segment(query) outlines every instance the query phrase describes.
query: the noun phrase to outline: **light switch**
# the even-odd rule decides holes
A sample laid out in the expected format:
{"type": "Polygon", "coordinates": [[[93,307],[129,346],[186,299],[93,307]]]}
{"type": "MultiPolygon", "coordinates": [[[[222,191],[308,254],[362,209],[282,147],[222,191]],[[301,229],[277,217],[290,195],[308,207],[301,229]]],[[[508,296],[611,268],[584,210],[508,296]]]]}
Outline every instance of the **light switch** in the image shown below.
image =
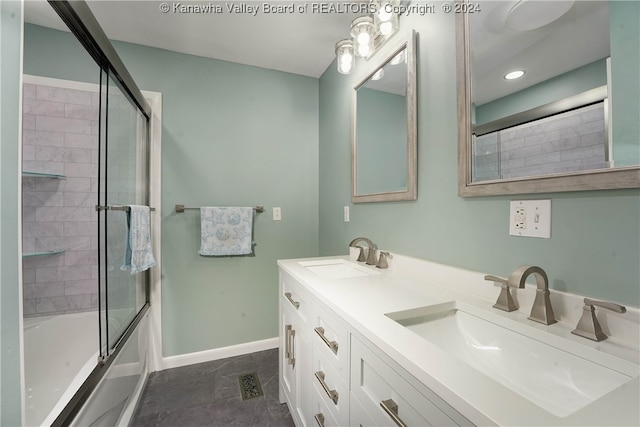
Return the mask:
{"type": "Polygon", "coordinates": [[[550,238],[551,214],[551,200],[528,200],[524,201],[510,201],[510,215],[509,234],[515,236],[545,238],[550,238]]]}
{"type": "Polygon", "coordinates": [[[344,222],[349,222],[350,220],[350,210],[349,206],[344,206],[343,211],[343,216],[344,222]]]}
{"type": "Polygon", "coordinates": [[[281,208],[279,207],[273,207],[273,220],[275,221],[279,221],[282,219],[281,212],[281,208]]]}

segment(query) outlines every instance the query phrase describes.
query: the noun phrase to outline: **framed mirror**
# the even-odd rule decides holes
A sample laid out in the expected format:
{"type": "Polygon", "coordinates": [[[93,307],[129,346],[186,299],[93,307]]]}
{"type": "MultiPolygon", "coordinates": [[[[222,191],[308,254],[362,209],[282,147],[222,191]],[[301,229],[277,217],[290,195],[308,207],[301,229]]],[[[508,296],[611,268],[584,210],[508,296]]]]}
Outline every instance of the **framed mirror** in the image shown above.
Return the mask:
{"type": "Polygon", "coordinates": [[[412,30],[406,38],[396,37],[388,42],[390,54],[378,58],[374,57],[368,61],[372,71],[354,86],[352,97],[351,121],[352,169],[352,203],[412,200],[417,199],[417,169],[416,72],[416,33],[412,30]]]}
{"type": "Polygon", "coordinates": [[[640,42],[637,18],[640,8],[637,2],[585,0],[548,2],[543,0],[475,1],[472,6],[467,0],[457,0],[461,9],[470,12],[457,14],[458,154],[459,196],[474,196],[590,190],[640,187],[640,88],[640,51],[636,48],[640,42]],[[520,70],[521,78],[510,79],[507,73],[520,70]]]}

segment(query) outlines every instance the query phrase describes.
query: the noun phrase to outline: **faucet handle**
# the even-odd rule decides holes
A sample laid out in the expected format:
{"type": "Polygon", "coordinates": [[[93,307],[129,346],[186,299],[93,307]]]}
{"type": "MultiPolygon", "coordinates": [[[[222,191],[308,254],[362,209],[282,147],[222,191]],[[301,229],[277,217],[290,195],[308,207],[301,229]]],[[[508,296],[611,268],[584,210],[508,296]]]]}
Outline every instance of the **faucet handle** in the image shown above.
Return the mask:
{"type": "Polygon", "coordinates": [[[517,310],[518,308],[516,304],[511,295],[509,288],[508,280],[506,279],[491,275],[485,275],[484,279],[488,281],[492,281],[500,284],[501,287],[501,291],[496,302],[493,307],[504,311],[511,312],[517,310]]]}
{"type": "Polygon", "coordinates": [[[382,269],[386,269],[388,268],[387,257],[392,258],[393,258],[391,254],[389,252],[385,251],[380,251],[379,255],[379,259],[377,264],[376,267],[382,269]]]}
{"type": "Polygon", "coordinates": [[[626,307],[615,303],[597,300],[593,300],[588,298],[584,298],[585,307],[590,305],[592,306],[596,306],[608,309],[618,313],[626,313],[626,307]]]}
{"type": "Polygon", "coordinates": [[[359,249],[359,254],[357,258],[358,263],[359,262],[363,262],[366,261],[366,258],[364,254],[364,247],[358,245],[355,247],[359,249]]]}
{"type": "Polygon", "coordinates": [[[601,326],[598,321],[595,312],[595,306],[611,310],[620,313],[625,313],[627,308],[621,305],[609,302],[589,299],[585,297],[584,302],[583,312],[579,321],[576,327],[572,332],[573,334],[596,341],[601,341],[607,339],[607,335],[602,330],[601,326]]]}

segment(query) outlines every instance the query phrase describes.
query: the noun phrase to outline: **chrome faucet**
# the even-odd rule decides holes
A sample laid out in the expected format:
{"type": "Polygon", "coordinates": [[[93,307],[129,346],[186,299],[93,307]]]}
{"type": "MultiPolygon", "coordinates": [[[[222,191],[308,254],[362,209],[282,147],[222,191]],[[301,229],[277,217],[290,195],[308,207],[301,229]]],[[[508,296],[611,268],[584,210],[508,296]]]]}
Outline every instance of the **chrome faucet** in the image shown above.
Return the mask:
{"type": "Polygon", "coordinates": [[[366,259],[366,265],[376,265],[377,261],[376,260],[376,247],[374,243],[369,239],[365,237],[357,237],[350,242],[349,246],[352,247],[360,248],[360,254],[357,260],[361,262],[365,261],[362,247],[357,245],[357,243],[363,242],[367,243],[368,251],[368,255],[366,259]]]}
{"type": "Polygon", "coordinates": [[[618,304],[603,301],[593,300],[585,297],[584,302],[583,312],[579,321],[572,333],[595,341],[601,341],[607,339],[607,335],[603,332],[595,314],[595,306],[605,308],[620,313],[626,313],[626,307],[618,304]]]}
{"type": "Polygon", "coordinates": [[[550,294],[548,287],[548,278],[545,272],[542,268],[535,266],[520,266],[506,279],[490,275],[484,276],[485,280],[493,281],[501,284],[501,292],[496,303],[493,307],[510,312],[518,309],[510,293],[509,288],[524,288],[526,280],[529,276],[533,274],[536,280],[537,287],[536,294],[529,318],[528,319],[547,325],[549,325],[557,322],[554,315],[549,296],[550,294]]]}

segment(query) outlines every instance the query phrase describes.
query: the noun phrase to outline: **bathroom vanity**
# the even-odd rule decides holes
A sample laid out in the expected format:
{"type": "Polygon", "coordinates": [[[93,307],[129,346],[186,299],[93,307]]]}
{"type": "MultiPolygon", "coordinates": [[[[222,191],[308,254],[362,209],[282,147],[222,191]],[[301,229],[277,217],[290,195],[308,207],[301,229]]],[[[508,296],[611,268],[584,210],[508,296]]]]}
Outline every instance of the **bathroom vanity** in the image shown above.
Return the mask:
{"type": "Polygon", "coordinates": [[[500,289],[485,281],[483,273],[464,270],[394,254],[388,269],[383,270],[354,261],[349,256],[285,260],[279,260],[280,350],[280,401],[287,403],[297,426],[396,425],[400,426],[453,425],[639,425],[640,419],[637,403],[640,398],[639,338],[640,312],[631,306],[624,315],[603,310],[596,312],[610,339],[596,342],[571,334],[582,313],[583,297],[552,291],[551,298],[559,323],[544,325],[527,319],[536,288],[530,284],[517,292],[518,311],[504,312],[491,308],[500,289]]]}

